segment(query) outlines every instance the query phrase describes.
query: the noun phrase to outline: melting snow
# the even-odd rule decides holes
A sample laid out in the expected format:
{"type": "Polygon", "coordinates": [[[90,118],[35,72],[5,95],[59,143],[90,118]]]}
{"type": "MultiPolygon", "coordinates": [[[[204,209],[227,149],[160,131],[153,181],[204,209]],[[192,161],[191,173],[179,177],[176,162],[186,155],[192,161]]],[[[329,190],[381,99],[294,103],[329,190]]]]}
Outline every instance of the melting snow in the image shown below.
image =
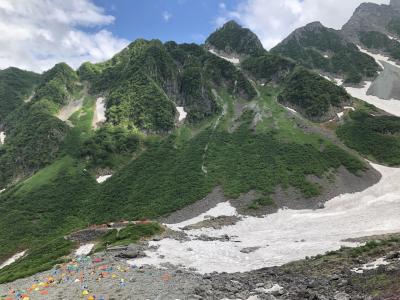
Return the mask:
{"type": "Polygon", "coordinates": [[[362,88],[348,87],[345,88],[348,93],[352,96],[356,98],[360,99],[381,109],[396,116],[400,116],[400,101],[395,99],[389,100],[385,100],[371,95],[367,95],[367,91],[368,91],[372,83],[373,82],[366,82],[366,83],[362,88]]]}
{"type": "Polygon", "coordinates": [[[96,181],[99,183],[103,183],[104,182],[111,177],[113,176],[111,175],[103,175],[105,176],[101,176],[97,177],[96,181]]]}
{"type": "Polygon", "coordinates": [[[0,270],[7,266],[8,266],[15,262],[21,258],[26,254],[27,250],[20,252],[16,254],[7,260],[2,264],[0,266],[0,270]]]}
{"type": "Polygon", "coordinates": [[[240,63],[240,59],[235,57],[230,57],[224,56],[220,54],[218,54],[215,50],[211,49],[210,48],[209,52],[217,56],[234,64],[238,64],[240,63]]]}
{"type": "MultiPolygon", "coordinates": [[[[171,239],[150,242],[150,245],[159,246],[157,252],[148,252],[146,257],[131,262],[138,265],[150,264],[159,266],[168,262],[173,264],[196,268],[200,273],[219,272],[243,272],[260,268],[280,265],[297,260],[338,249],[342,246],[355,246],[356,244],[342,241],[351,238],[399,232],[400,228],[400,219],[398,215],[400,208],[400,169],[374,165],[372,166],[382,173],[382,178],[380,182],[362,192],[351,194],[343,194],[327,202],[324,210],[281,210],[277,213],[260,218],[252,217],[245,217],[234,225],[219,229],[205,228],[185,231],[192,240],[183,242],[171,239]],[[229,241],[202,241],[195,238],[203,234],[213,237],[219,237],[225,234],[234,238],[229,241]],[[245,247],[261,247],[252,253],[243,253],[239,251],[245,247]],[[186,251],[189,247],[193,251],[186,251]]],[[[204,216],[212,214],[231,215],[237,211],[226,202],[198,217],[183,223],[189,224],[204,219],[204,216]]],[[[175,229],[182,227],[182,223],[168,226],[175,229]]]]}
{"type": "Polygon", "coordinates": [[[87,244],[80,246],[77,250],[76,249],[75,256],[85,256],[89,254],[92,250],[94,246],[94,244],[87,244]]]}
{"type": "Polygon", "coordinates": [[[93,124],[93,128],[97,129],[98,127],[98,123],[102,123],[106,121],[106,107],[105,98],[101,97],[98,97],[96,101],[94,116],[92,126],[93,124]]]}
{"type": "Polygon", "coordinates": [[[0,132],[0,144],[4,144],[6,136],[5,132],[1,131],[3,132],[0,132]]]}
{"type": "Polygon", "coordinates": [[[337,113],[338,118],[340,119],[344,116],[344,112],[341,112],[337,113]]]}
{"type": "Polygon", "coordinates": [[[383,61],[387,63],[388,63],[397,67],[399,67],[399,65],[398,65],[388,57],[385,56],[380,54],[376,54],[372,53],[367,50],[362,48],[359,46],[358,45],[359,50],[364,53],[374,58],[377,64],[380,65],[384,70],[384,65],[380,62],[383,61]]]}
{"type": "Polygon", "coordinates": [[[178,117],[179,122],[180,122],[186,119],[187,115],[187,113],[184,109],[184,107],[176,107],[177,110],[179,114],[179,119],[178,117]]]}
{"type": "Polygon", "coordinates": [[[296,114],[297,112],[297,111],[289,107],[284,106],[286,107],[285,108],[291,112],[296,114]]]}
{"type": "Polygon", "coordinates": [[[383,265],[387,265],[390,263],[385,260],[385,257],[381,258],[380,258],[373,262],[366,264],[359,268],[355,268],[350,271],[361,274],[365,271],[370,270],[374,270],[383,265]]]}
{"type": "Polygon", "coordinates": [[[233,216],[237,214],[235,208],[231,206],[229,202],[225,202],[217,204],[217,206],[198,216],[180,223],[174,224],[168,224],[167,226],[171,228],[171,229],[178,230],[186,226],[195,224],[205,220],[209,218],[209,217],[228,216],[233,216]]]}

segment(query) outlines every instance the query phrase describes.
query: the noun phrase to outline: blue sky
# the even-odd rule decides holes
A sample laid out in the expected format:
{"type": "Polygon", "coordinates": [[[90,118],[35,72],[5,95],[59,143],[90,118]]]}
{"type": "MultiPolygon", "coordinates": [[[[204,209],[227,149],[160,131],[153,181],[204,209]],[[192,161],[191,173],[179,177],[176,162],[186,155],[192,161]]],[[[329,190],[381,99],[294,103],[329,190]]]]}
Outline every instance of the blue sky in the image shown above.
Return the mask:
{"type": "MultiPolygon", "coordinates": [[[[45,0],[31,0],[27,1],[11,0],[0,0],[0,70],[12,66],[28,70],[42,72],[62,61],[77,69],[84,61],[99,62],[109,59],[137,38],[168,40],[173,40],[179,43],[188,42],[202,43],[223,22],[233,18],[244,26],[249,28],[258,35],[266,49],[273,47],[294,30],[310,22],[319,20],[326,26],[338,29],[348,20],[358,5],[366,0],[45,0]]],[[[390,0],[367,0],[380,4],[387,4],[390,0]]]]}
{"type": "Polygon", "coordinates": [[[216,26],[216,20],[225,6],[227,11],[236,7],[239,1],[237,0],[222,1],[214,0],[154,0],[150,1],[134,0],[94,0],[95,4],[106,9],[105,13],[115,16],[115,22],[107,27],[114,35],[131,41],[140,38],[152,39],[157,38],[163,41],[173,40],[179,42],[191,42],[202,43],[209,34],[215,30],[216,26]]]}

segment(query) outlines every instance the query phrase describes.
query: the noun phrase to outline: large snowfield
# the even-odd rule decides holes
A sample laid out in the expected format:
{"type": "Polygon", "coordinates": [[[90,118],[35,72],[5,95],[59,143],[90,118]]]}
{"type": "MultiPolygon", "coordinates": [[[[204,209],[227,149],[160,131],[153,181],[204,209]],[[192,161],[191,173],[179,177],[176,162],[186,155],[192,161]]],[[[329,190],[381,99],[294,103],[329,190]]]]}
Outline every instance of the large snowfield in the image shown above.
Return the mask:
{"type": "MultiPolygon", "coordinates": [[[[374,164],[373,166],[383,175],[379,183],[359,193],[341,195],[327,202],[325,208],[321,210],[281,210],[277,213],[260,218],[242,216],[243,219],[234,225],[215,229],[206,228],[186,231],[192,240],[183,242],[172,239],[151,242],[151,245],[159,246],[156,252],[148,251],[148,257],[132,261],[133,265],[142,265],[147,264],[160,266],[164,263],[170,263],[196,269],[199,273],[222,272],[242,272],[271,266],[275,266],[338,249],[342,246],[356,246],[357,244],[343,241],[346,239],[390,233],[400,232],[400,169],[386,167],[374,164]],[[227,235],[232,238],[228,241],[209,241],[195,240],[202,234],[213,237],[227,235]],[[252,253],[243,253],[239,251],[249,247],[260,247],[252,253]]],[[[200,216],[179,224],[166,225],[175,230],[187,225],[194,224],[204,219],[209,215],[231,215],[236,214],[235,209],[227,202],[221,204],[200,216]]]]}
{"type": "MultiPolygon", "coordinates": [[[[346,87],[346,91],[352,96],[356,98],[360,99],[381,109],[396,116],[400,116],[400,99],[394,99],[386,100],[372,95],[368,95],[368,92],[373,82],[368,81],[362,88],[346,87]]],[[[386,63],[399,68],[400,66],[392,61],[387,57],[380,54],[375,54],[368,51],[359,47],[360,51],[369,55],[374,58],[377,63],[384,69],[385,67],[382,62],[386,63]]]]}

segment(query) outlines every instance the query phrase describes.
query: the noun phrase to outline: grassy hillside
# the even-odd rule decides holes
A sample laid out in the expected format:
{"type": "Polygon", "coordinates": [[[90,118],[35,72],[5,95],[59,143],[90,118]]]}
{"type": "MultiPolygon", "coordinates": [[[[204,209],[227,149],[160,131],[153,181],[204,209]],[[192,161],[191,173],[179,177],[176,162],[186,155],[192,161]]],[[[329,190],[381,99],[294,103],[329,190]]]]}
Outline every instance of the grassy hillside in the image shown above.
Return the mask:
{"type": "Polygon", "coordinates": [[[392,116],[373,116],[368,112],[360,110],[360,111],[351,112],[346,123],[337,129],[338,136],[345,142],[347,146],[356,150],[362,154],[377,162],[391,166],[396,166],[400,165],[400,118],[392,116]]]}

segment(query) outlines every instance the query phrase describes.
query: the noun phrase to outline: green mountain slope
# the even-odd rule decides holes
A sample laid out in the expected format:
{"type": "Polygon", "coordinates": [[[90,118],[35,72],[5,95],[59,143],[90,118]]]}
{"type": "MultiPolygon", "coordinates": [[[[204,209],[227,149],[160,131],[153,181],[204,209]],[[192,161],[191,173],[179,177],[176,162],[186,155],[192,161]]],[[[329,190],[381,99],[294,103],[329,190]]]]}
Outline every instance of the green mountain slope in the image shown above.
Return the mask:
{"type": "Polygon", "coordinates": [[[293,108],[309,119],[319,122],[324,122],[336,117],[337,113],[343,111],[343,107],[351,104],[351,98],[343,88],[336,85],[330,81],[311,71],[310,71],[301,67],[295,70],[290,76],[288,76],[283,84],[283,90],[279,97],[280,102],[293,108]]]}
{"type": "Polygon", "coordinates": [[[38,84],[41,76],[32,72],[25,71],[15,68],[8,68],[0,71],[0,128],[4,126],[6,117],[13,111],[24,103],[24,100],[28,99],[32,92],[34,86],[38,84]]]}
{"type": "Polygon", "coordinates": [[[256,35],[248,29],[242,27],[234,21],[229,21],[220,28],[210,35],[206,41],[206,47],[228,55],[241,56],[241,57],[262,55],[266,52],[263,47],[260,41],[256,35]]]}
{"type": "Polygon", "coordinates": [[[371,78],[377,75],[379,67],[371,57],[359,51],[355,44],[346,41],[339,32],[325,27],[320,22],[315,22],[298,29],[291,34],[282,42],[271,50],[272,53],[276,53],[291,58],[307,68],[331,74],[335,77],[344,77],[346,83],[352,84],[361,82],[364,78],[371,78]]]}
{"type": "MultiPolygon", "coordinates": [[[[248,50],[239,67],[209,52],[206,46],[168,42],[138,40],[106,62],[97,64],[85,63],[76,72],[64,64],[57,65],[43,75],[32,101],[15,109],[6,120],[7,142],[0,149],[0,187],[9,187],[0,197],[0,261],[6,259],[17,251],[28,249],[28,256],[18,264],[0,270],[0,281],[5,281],[37,272],[49,267],[72,248],[74,244],[64,241],[63,236],[89,225],[125,219],[159,218],[204,198],[216,187],[221,187],[226,197],[237,198],[240,194],[255,190],[264,199],[275,202],[277,191],[293,191],[299,201],[309,208],[315,207],[315,202],[330,196],[329,187],[344,173],[375,183],[379,178],[361,158],[323,130],[318,122],[326,121],[352,100],[345,91],[312,71],[298,65],[302,61],[295,58],[286,58],[276,53],[268,53],[260,47],[249,32],[229,23],[225,28],[234,27],[225,40],[248,38],[251,48],[245,44],[234,45],[234,52],[244,47],[248,50]],[[92,126],[93,116],[100,96],[105,98],[106,122],[96,129],[92,126]],[[82,99],[82,105],[65,122],[54,116],[73,99],[82,99]],[[183,106],[188,113],[186,120],[178,122],[177,106],[183,106]],[[94,178],[105,173],[114,175],[104,183],[99,185],[94,178]],[[43,249],[50,247],[58,249],[50,258],[43,249]],[[300,114],[290,113],[283,105],[295,108],[300,114]]],[[[321,44],[321,49],[351,49],[358,58],[359,53],[350,45],[344,44],[330,31],[328,41],[313,40],[313,34],[307,42],[308,47],[321,44]]],[[[348,143],[344,135],[343,139],[349,146],[366,154],[362,149],[348,143]]],[[[364,67],[362,76],[367,76],[368,67],[364,67]]]]}
{"type": "MultiPolygon", "coordinates": [[[[67,124],[58,119],[55,115],[61,107],[77,96],[82,88],[78,83],[78,78],[74,70],[65,64],[58,64],[53,68],[46,72],[41,76],[29,73],[29,80],[25,90],[21,88],[19,99],[22,103],[5,117],[4,128],[7,133],[7,138],[5,144],[0,149],[0,186],[3,187],[13,181],[17,181],[30,175],[51,163],[61,154],[63,140],[67,135],[69,128],[67,124]],[[38,83],[33,92],[31,101],[24,103],[22,99],[30,95],[26,92],[32,93],[33,85],[38,83]]],[[[26,77],[26,73],[22,73],[18,78],[22,80],[26,77]]],[[[0,95],[0,99],[7,99],[7,95],[0,95]]]]}

